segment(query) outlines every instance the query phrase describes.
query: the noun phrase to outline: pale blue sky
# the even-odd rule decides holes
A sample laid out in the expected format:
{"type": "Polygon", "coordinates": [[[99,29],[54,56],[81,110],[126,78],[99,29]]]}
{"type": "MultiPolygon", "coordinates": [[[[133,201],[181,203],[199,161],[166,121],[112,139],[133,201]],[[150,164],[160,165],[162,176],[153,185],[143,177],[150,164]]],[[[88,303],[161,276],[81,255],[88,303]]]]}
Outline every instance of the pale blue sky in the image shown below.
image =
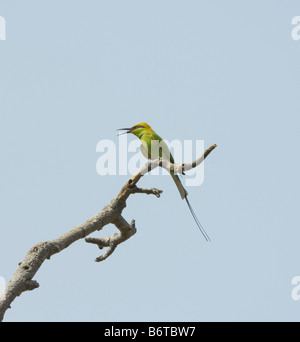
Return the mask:
{"type": "MultiPolygon", "coordinates": [[[[103,138],[117,141],[116,130],[145,120],[165,139],[204,139],[206,147],[215,142],[218,146],[205,163],[205,179],[202,187],[188,187],[190,199],[200,220],[212,239],[211,244],[204,241],[171,179],[167,177],[145,177],[139,185],[162,188],[164,192],[161,198],[138,195],[131,197],[123,213],[125,218],[136,220],[137,234],[119,247],[109,259],[99,264],[92,260],[100,254],[97,248],[80,241],[45,263],[35,277],[41,288],[18,297],[5,317],[5,321],[237,321],[300,320],[300,302],[291,300],[292,278],[300,274],[299,223],[299,137],[300,42],[291,39],[292,17],[300,15],[299,1],[135,1],[16,1],[0,0],[0,15],[7,20],[7,41],[0,41],[0,106],[1,120],[0,149],[1,153],[0,206],[0,276],[9,280],[28,249],[38,242],[55,238],[99,212],[118,192],[128,178],[124,176],[99,176],[96,172],[96,143],[103,138]]],[[[114,233],[113,227],[106,227],[98,236],[114,233]]]]}

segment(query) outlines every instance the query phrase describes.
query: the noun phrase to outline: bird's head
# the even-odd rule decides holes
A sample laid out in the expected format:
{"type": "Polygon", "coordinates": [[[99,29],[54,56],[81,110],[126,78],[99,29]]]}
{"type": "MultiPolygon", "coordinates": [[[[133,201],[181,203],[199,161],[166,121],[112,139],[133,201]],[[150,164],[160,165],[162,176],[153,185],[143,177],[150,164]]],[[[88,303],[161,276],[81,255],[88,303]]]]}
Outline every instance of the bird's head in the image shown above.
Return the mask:
{"type": "Polygon", "coordinates": [[[138,137],[140,137],[147,129],[151,129],[151,128],[147,123],[143,122],[138,124],[137,124],[133,126],[130,128],[122,128],[118,130],[123,130],[127,131],[119,134],[119,135],[123,134],[127,134],[131,133],[138,137]]]}

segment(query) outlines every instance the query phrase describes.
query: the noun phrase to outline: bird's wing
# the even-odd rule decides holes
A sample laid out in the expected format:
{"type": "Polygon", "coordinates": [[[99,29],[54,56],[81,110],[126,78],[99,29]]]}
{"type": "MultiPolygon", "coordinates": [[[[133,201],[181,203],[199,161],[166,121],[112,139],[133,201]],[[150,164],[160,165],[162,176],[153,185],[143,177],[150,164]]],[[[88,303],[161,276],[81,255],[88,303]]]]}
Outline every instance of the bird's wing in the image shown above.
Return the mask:
{"type": "Polygon", "coordinates": [[[162,138],[157,134],[154,132],[152,132],[151,135],[151,139],[157,141],[157,144],[153,145],[156,146],[156,150],[155,153],[152,152],[153,157],[157,157],[152,159],[156,159],[158,156],[168,160],[172,163],[174,163],[174,159],[169,149],[169,148],[162,138]]]}
{"type": "Polygon", "coordinates": [[[146,159],[149,159],[147,144],[144,140],[141,140],[141,143],[140,148],[141,152],[146,159]]]}

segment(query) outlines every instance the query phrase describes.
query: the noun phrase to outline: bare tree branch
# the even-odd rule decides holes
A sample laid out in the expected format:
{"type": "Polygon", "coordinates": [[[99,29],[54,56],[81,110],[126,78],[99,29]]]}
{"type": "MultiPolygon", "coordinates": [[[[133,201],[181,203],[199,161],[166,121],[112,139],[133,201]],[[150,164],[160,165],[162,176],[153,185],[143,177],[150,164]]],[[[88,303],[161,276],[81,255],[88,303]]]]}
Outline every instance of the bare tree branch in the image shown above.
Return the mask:
{"type": "Polygon", "coordinates": [[[5,313],[17,296],[20,296],[23,292],[34,290],[40,286],[33,278],[45,260],[68,247],[76,241],[85,238],[86,242],[97,245],[101,249],[108,247],[107,251],[103,255],[96,258],[95,261],[99,262],[104,260],[110,256],[115,250],[118,245],[128,239],[136,233],[135,221],[133,219],[130,224],[125,220],[121,214],[126,205],[126,201],[130,195],[138,193],[154,195],[159,198],[162,191],[154,188],[149,189],[139,188],[136,185],[143,175],[159,166],[176,173],[181,173],[198,166],[217,145],[213,145],[205,151],[205,153],[192,163],[186,164],[173,164],[165,160],[157,159],[149,162],[136,174],[129,179],[123,187],[118,195],[96,215],[92,217],[85,222],[75,227],[58,238],[51,241],[40,242],[33,246],[27,253],[23,261],[19,263],[19,266],[12,278],[8,283],[5,290],[0,296],[0,321],[2,321],[5,313]],[[86,237],[92,233],[101,229],[110,223],[115,225],[119,232],[111,236],[100,238],[86,237]]]}

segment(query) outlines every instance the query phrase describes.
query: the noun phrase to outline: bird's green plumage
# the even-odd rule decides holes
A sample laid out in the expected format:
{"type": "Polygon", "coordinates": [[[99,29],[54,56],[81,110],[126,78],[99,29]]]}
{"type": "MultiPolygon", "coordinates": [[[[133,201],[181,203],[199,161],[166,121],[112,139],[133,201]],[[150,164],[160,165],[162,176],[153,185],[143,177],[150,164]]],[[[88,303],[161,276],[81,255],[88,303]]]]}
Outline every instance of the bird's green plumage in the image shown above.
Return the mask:
{"type": "MultiPolygon", "coordinates": [[[[174,159],[167,145],[161,137],[154,131],[153,131],[151,127],[147,125],[145,128],[138,128],[137,134],[135,134],[135,129],[132,133],[138,136],[142,143],[141,150],[144,156],[152,160],[159,158],[163,158],[166,159],[172,163],[174,163],[174,159]]],[[[187,194],[188,194],[186,190],[183,186],[178,176],[171,172],[170,173],[177,187],[182,199],[186,198],[187,194]]],[[[141,123],[137,126],[145,126],[145,123],[141,123]]]]}
{"type": "Polygon", "coordinates": [[[153,131],[151,132],[145,131],[143,135],[141,136],[140,140],[146,144],[148,153],[148,159],[152,159],[153,160],[159,157],[164,158],[168,160],[172,163],[174,163],[174,159],[167,145],[160,136],[153,131]]]}
{"type": "MultiPolygon", "coordinates": [[[[158,135],[147,123],[143,122],[128,128],[123,129],[129,131],[125,133],[131,133],[138,137],[141,141],[141,151],[144,156],[149,159],[153,160],[159,158],[166,159],[172,163],[174,163],[174,159],[167,145],[159,135],[158,135]]],[[[185,199],[192,214],[199,228],[207,241],[210,240],[208,236],[201,225],[194,212],[189,202],[187,197],[188,193],[182,184],[178,176],[171,172],[170,173],[177,187],[182,199],[185,199]]]]}

